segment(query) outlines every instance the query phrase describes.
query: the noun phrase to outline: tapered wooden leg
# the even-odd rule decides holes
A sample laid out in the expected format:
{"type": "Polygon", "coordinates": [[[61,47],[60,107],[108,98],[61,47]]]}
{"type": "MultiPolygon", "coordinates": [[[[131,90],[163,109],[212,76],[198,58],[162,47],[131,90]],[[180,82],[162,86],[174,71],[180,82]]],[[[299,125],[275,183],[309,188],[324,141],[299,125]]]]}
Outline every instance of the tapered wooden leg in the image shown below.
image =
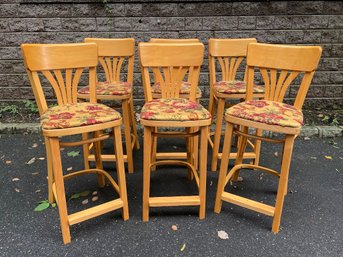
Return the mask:
{"type": "MultiPolygon", "coordinates": [[[[190,138],[186,138],[186,146],[187,158],[187,162],[192,164],[194,166],[195,162],[194,164],[194,141],[192,137],[188,137],[190,138]]],[[[193,174],[192,170],[188,167],[188,170],[187,179],[192,180],[193,180],[193,174]]],[[[192,129],[190,128],[186,128],[186,132],[189,133],[191,133],[192,129]]]]}
{"type": "Polygon", "coordinates": [[[224,112],[225,103],[225,99],[221,98],[218,99],[217,111],[216,120],[216,124],[214,136],[214,142],[212,152],[212,156],[211,169],[212,171],[216,171],[217,169],[218,155],[220,143],[221,134],[222,130],[222,124],[224,112]]]}
{"type": "Polygon", "coordinates": [[[208,111],[211,113],[212,117],[212,122],[215,115],[215,100],[211,87],[210,89],[210,93],[209,102],[208,111]]]}
{"type": "Polygon", "coordinates": [[[130,106],[130,115],[132,128],[133,134],[135,138],[135,145],[134,145],[136,150],[139,150],[140,148],[139,140],[137,130],[135,115],[134,110],[134,106],[132,97],[131,95],[130,106]]]}
{"type": "Polygon", "coordinates": [[[133,173],[134,170],[133,163],[132,149],[131,138],[130,119],[129,106],[127,98],[121,101],[123,102],[122,103],[123,120],[124,130],[125,140],[127,160],[128,170],[129,173],[133,173]]]}
{"type": "MultiPolygon", "coordinates": [[[[239,140],[238,141],[239,143],[237,151],[237,157],[235,161],[235,165],[241,164],[243,161],[243,156],[246,149],[247,143],[248,138],[244,136],[239,136],[239,140]]],[[[237,170],[233,176],[232,179],[232,181],[237,181],[238,179],[240,170],[237,170]]],[[[243,133],[248,133],[248,127],[243,127],[241,128],[243,133]]]]}
{"type": "Polygon", "coordinates": [[[207,139],[208,131],[208,127],[201,127],[200,130],[200,152],[201,152],[199,172],[199,191],[200,201],[199,216],[200,220],[205,218],[206,204],[206,188],[207,168],[207,150],[208,146],[207,139]]]}
{"type": "Polygon", "coordinates": [[[70,230],[69,226],[67,209],[64,184],[63,173],[61,160],[59,140],[56,136],[56,138],[49,138],[49,144],[51,148],[52,165],[56,188],[56,194],[60,219],[62,234],[64,245],[71,242],[70,230]]]}
{"type": "Polygon", "coordinates": [[[125,174],[124,161],[123,157],[122,142],[120,127],[121,126],[118,126],[113,129],[114,139],[114,149],[116,156],[116,167],[117,171],[118,183],[120,194],[120,198],[122,199],[123,203],[123,212],[122,214],[123,220],[127,220],[129,217],[129,213],[127,195],[126,183],[125,174]]]}
{"type": "Polygon", "coordinates": [[[289,172],[293,148],[295,136],[293,135],[286,135],[285,143],[284,148],[284,153],[282,159],[281,170],[276,200],[275,209],[272,227],[272,231],[277,234],[279,231],[280,224],[285,193],[286,183],[287,185],[289,172]]]}
{"type": "Polygon", "coordinates": [[[231,144],[233,128],[233,124],[226,122],[226,126],[224,138],[223,152],[218,179],[217,191],[216,195],[215,206],[214,210],[216,213],[220,213],[221,209],[222,203],[221,197],[225,187],[225,181],[228,167],[229,163],[229,155],[231,151],[231,144]]]}
{"type": "Polygon", "coordinates": [[[53,172],[52,165],[51,153],[51,149],[48,138],[44,137],[45,141],[46,153],[47,159],[46,157],[47,162],[48,176],[48,199],[49,203],[54,203],[55,201],[54,195],[53,193],[52,186],[54,182],[53,172]]]}
{"type": "MultiPolygon", "coordinates": [[[[194,163],[195,169],[198,169],[199,155],[199,136],[195,136],[193,141],[194,147],[193,146],[194,163]]],[[[192,131],[195,132],[199,130],[199,128],[193,128],[192,131]]],[[[209,132],[209,127],[208,130],[207,135],[209,132]]]]}
{"type": "MultiPolygon", "coordinates": [[[[103,170],[103,166],[101,152],[102,146],[100,141],[98,141],[93,143],[94,145],[94,151],[96,166],[97,169],[103,170]]],[[[105,177],[103,174],[99,173],[98,174],[98,183],[99,187],[104,187],[106,183],[105,182],[105,177]]],[[[95,131],[97,132],[93,132],[94,136],[94,138],[96,138],[100,136],[100,131],[95,131]]]]}
{"type": "Polygon", "coordinates": [[[149,205],[150,185],[150,174],[151,154],[151,134],[152,130],[151,127],[144,126],[144,151],[143,155],[144,159],[143,164],[143,221],[147,222],[149,219],[149,205]]]}
{"type": "MultiPolygon", "coordinates": [[[[155,163],[156,162],[157,148],[157,141],[158,137],[152,135],[151,142],[151,163],[155,163]]],[[[151,171],[156,171],[156,165],[150,167],[151,171]]],[[[152,128],[153,133],[158,131],[158,128],[156,127],[154,128],[152,128]]]]}
{"type": "MultiPolygon", "coordinates": [[[[90,168],[88,158],[89,154],[90,156],[89,148],[89,144],[83,144],[83,148],[84,164],[84,169],[88,169],[90,168]]],[[[82,140],[87,140],[88,138],[88,133],[82,133],[82,140]]]]}
{"type": "MultiPolygon", "coordinates": [[[[260,153],[261,149],[261,145],[262,141],[260,140],[255,140],[254,149],[255,157],[254,161],[254,165],[259,165],[260,153]]],[[[256,135],[258,136],[262,136],[263,130],[259,129],[256,130],[256,135]]]]}

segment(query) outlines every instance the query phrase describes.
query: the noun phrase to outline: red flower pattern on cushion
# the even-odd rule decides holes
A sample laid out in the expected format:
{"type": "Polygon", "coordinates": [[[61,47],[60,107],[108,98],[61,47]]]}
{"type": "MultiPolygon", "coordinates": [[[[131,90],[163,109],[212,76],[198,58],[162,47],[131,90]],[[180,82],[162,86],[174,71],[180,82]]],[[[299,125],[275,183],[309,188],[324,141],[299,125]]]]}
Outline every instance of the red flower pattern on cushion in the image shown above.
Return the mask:
{"type": "MultiPolygon", "coordinates": [[[[229,94],[246,93],[246,82],[242,81],[234,80],[232,81],[222,81],[216,82],[213,86],[213,88],[216,92],[221,93],[229,94]]],[[[264,88],[262,86],[254,85],[253,90],[254,93],[262,93],[264,92],[264,88]]]]}
{"type": "Polygon", "coordinates": [[[120,119],[121,117],[120,113],[109,107],[102,104],[84,102],[82,103],[78,103],[59,106],[55,106],[46,111],[40,118],[42,127],[44,129],[54,129],[75,127],[95,124],[107,122],[114,120],[120,119]]]}
{"type": "MultiPolygon", "coordinates": [[[[184,81],[182,81],[180,89],[180,94],[188,94],[190,93],[191,83],[184,81]]],[[[151,90],[152,93],[155,94],[160,94],[162,93],[160,84],[158,81],[156,84],[152,85],[151,90]]],[[[202,93],[199,87],[197,87],[196,92],[196,94],[201,96],[202,93]]]]}
{"type": "Polygon", "coordinates": [[[284,103],[265,100],[252,100],[244,102],[234,105],[226,110],[225,115],[229,115],[258,122],[264,123],[272,125],[277,125],[287,127],[295,127],[297,128],[303,126],[303,116],[302,112],[293,106],[284,103]]]}
{"type": "MultiPolygon", "coordinates": [[[[128,82],[125,82],[119,81],[117,82],[97,82],[96,87],[96,94],[99,95],[124,95],[131,94],[132,92],[132,84],[128,82]]],[[[79,95],[80,94],[89,94],[89,85],[78,90],[79,95]]]]}
{"type": "Polygon", "coordinates": [[[176,121],[182,121],[199,120],[210,119],[211,115],[203,106],[195,102],[182,98],[163,98],[161,99],[155,99],[146,103],[143,107],[140,116],[141,119],[151,120],[176,121]]]}

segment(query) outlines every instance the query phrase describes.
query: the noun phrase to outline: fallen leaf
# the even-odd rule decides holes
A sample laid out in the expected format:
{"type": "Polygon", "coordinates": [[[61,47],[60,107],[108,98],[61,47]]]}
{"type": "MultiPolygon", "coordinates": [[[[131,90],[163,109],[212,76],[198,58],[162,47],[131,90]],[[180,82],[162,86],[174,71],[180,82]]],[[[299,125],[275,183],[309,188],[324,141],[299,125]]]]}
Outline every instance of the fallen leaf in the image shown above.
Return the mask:
{"type": "Polygon", "coordinates": [[[332,145],[332,147],[337,148],[335,149],[340,149],[338,146],[332,145]]]}
{"type": "Polygon", "coordinates": [[[21,179],[17,178],[13,178],[12,181],[19,181],[21,179]]]}
{"type": "Polygon", "coordinates": [[[78,199],[80,197],[80,193],[76,193],[74,194],[69,198],[72,199],[78,199]]]}
{"type": "Polygon", "coordinates": [[[89,200],[88,202],[88,199],[86,199],[82,201],[82,203],[83,205],[88,204],[89,200]]]}
{"type": "Polygon", "coordinates": [[[336,168],[336,170],[339,174],[340,172],[340,170],[336,168]]]}
{"type": "Polygon", "coordinates": [[[332,160],[333,159],[332,156],[325,156],[326,159],[332,160]]]}
{"type": "Polygon", "coordinates": [[[29,165],[30,165],[34,163],[36,159],[34,156],[33,158],[32,158],[27,162],[25,163],[29,165]]]}
{"type": "Polygon", "coordinates": [[[32,175],[38,175],[40,173],[38,172],[33,172],[32,175]]]}
{"type": "Polygon", "coordinates": [[[6,160],[5,163],[7,164],[11,164],[13,162],[9,160],[6,160]]]}
{"type": "Polygon", "coordinates": [[[94,196],[98,194],[98,192],[97,191],[93,191],[92,194],[94,196]]]}
{"type": "Polygon", "coordinates": [[[82,192],[81,191],[80,196],[86,197],[84,196],[88,196],[90,193],[90,191],[88,190],[82,192]]]}
{"type": "Polygon", "coordinates": [[[339,158],[343,160],[343,157],[339,157],[339,158]]]}
{"type": "Polygon", "coordinates": [[[171,228],[174,232],[175,231],[179,228],[175,225],[172,225],[171,228]]]}
{"type": "Polygon", "coordinates": [[[39,160],[45,160],[45,157],[39,157],[39,160]]]}
{"type": "Polygon", "coordinates": [[[180,250],[181,252],[185,250],[186,246],[186,244],[184,243],[181,248],[180,250]]]}
{"type": "Polygon", "coordinates": [[[16,188],[15,187],[15,191],[19,193],[20,191],[20,189],[16,188]]]}
{"type": "Polygon", "coordinates": [[[213,183],[213,182],[211,179],[210,184],[211,187],[213,183]]]}
{"type": "Polygon", "coordinates": [[[221,230],[217,232],[219,238],[224,239],[224,240],[229,239],[229,237],[227,233],[225,231],[221,230]]]}
{"type": "Polygon", "coordinates": [[[41,190],[39,189],[34,192],[37,193],[41,192],[41,190]]]}
{"type": "Polygon", "coordinates": [[[98,200],[99,199],[98,196],[94,196],[94,198],[93,196],[91,200],[93,201],[93,202],[98,200]]]}
{"type": "Polygon", "coordinates": [[[72,167],[68,167],[67,170],[67,171],[71,171],[72,169],[72,167]]]}
{"type": "Polygon", "coordinates": [[[278,157],[278,152],[274,152],[274,156],[277,157],[278,157]]]}
{"type": "Polygon", "coordinates": [[[56,203],[52,203],[51,205],[52,207],[56,207],[56,203]]]}
{"type": "Polygon", "coordinates": [[[316,157],[310,157],[310,159],[312,159],[316,160],[318,158],[316,157]]]}
{"type": "Polygon", "coordinates": [[[308,141],[309,139],[310,141],[310,137],[306,137],[308,136],[304,137],[304,140],[308,141]]]}
{"type": "Polygon", "coordinates": [[[80,151],[71,151],[66,154],[70,157],[75,157],[79,155],[80,153],[80,151]]]}
{"type": "Polygon", "coordinates": [[[35,148],[39,145],[36,143],[35,143],[30,147],[35,148]]]}
{"type": "Polygon", "coordinates": [[[38,206],[37,205],[35,209],[34,210],[34,211],[38,212],[42,211],[46,209],[50,206],[49,202],[46,200],[41,202],[40,202],[38,206]]]}

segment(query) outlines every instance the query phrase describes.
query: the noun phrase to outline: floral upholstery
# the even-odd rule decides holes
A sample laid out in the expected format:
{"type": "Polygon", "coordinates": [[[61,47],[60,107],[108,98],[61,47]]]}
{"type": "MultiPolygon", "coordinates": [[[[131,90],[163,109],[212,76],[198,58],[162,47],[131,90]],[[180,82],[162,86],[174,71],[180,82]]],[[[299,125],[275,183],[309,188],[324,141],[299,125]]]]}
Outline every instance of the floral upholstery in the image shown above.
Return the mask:
{"type": "MultiPolygon", "coordinates": [[[[180,89],[180,94],[188,94],[190,93],[191,83],[184,81],[182,81],[180,89]]],[[[161,87],[159,82],[155,83],[157,84],[152,85],[151,89],[153,94],[161,94],[161,87]]],[[[197,95],[201,95],[202,92],[201,91],[199,87],[197,87],[196,92],[197,95]]]]}
{"type": "Polygon", "coordinates": [[[55,106],[51,108],[47,111],[40,117],[41,123],[43,129],[55,129],[75,127],[103,123],[119,119],[121,118],[121,114],[111,108],[102,104],[84,102],[82,103],[69,104],[61,106],[55,106]]]}
{"type": "MultiPolygon", "coordinates": [[[[131,94],[132,92],[132,84],[128,82],[118,81],[116,82],[97,82],[96,87],[96,94],[99,95],[124,95],[131,94]]],[[[80,94],[89,94],[89,85],[85,87],[81,88],[78,92],[80,94]]]]}
{"type": "MultiPolygon", "coordinates": [[[[242,81],[235,80],[231,81],[222,81],[216,82],[213,86],[214,90],[219,93],[230,94],[246,93],[246,82],[242,81]]],[[[264,88],[262,86],[254,85],[253,90],[254,93],[262,93],[264,92],[264,88]]]]}
{"type": "Polygon", "coordinates": [[[287,127],[301,127],[303,123],[303,115],[301,111],[297,109],[293,106],[283,103],[265,100],[251,100],[249,101],[243,102],[233,106],[227,109],[225,115],[229,115],[258,122],[264,123],[272,125],[277,125],[287,127]]]}
{"type": "Polygon", "coordinates": [[[161,99],[155,99],[148,102],[143,106],[140,116],[141,119],[151,120],[168,121],[181,121],[202,120],[211,118],[211,114],[201,105],[193,101],[181,98],[163,98],[161,99]]]}

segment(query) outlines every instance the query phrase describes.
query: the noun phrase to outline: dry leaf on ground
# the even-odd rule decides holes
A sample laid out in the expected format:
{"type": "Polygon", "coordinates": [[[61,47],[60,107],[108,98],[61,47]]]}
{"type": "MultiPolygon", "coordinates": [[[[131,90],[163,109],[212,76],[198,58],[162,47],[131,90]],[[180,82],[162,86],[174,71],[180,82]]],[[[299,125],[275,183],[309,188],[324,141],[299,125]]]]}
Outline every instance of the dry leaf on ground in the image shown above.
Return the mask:
{"type": "Polygon", "coordinates": [[[224,240],[229,239],[229,237],[227,233],[225,231],[221,230],[217,232],[219,238],[224,239],[224,240]]]}
{"type": "Polygon", "coordinates": [[[5,163],[7,164],[11,164],[13,162],[9,160],[6,160],[5,163]]]}
{"type": "Polygon", "coordinates": [[[93,201],[93,202],[98,200],[99,199],[98,196],[94,196],[94,198],[93,196],[91,200],[93,201]]]}
{"type": "Polygon", "coordinates": [[[332,156],[325,156],[326,159],[332,160],[333,159],[332,156]]]}
{"type": "Polygon", "coordinates": [[[71,171],[72,169],[72,167],[68,167],[67,170],[67,171],[71,171]]]}
{"type": "Polygon", "coordinates": [[[39,160],[45,160],[45,157],[39,157],[39,160]]]}
{"type": "Polygon", "coordinates": [[[29,165],[30,165],[34,163],[36,159],[34,156],[33,158],[32,158],[27,162],[25,163],[29,165]]]}
{"type": "Polygon", "coordinates": [[[30,147],[35,148],[39,145],[36,143],[35,143],[30,147]]]}
{"type": "Polygon", "coordinates": [[[93,191],[92,194],[94,196],[98,194],[98,192],[97,191],[93,191]]]}
{"type": "Polygon", "coordinates": [[[13,178],[12,181],[19,181],[21,179],[17,178],[13,178]]]}
{"type": "Polygon", "coordinates": [[[179,228],[175,225],[172,225],[171,228],[174,232],[175,231],[179,228]]]}
{"type": "Polygon", "coordinates": [[[15,191],[19,193],[20,191],[20,189],[16,188],[15,187],[15,191]]]}
{"type": "Polygon", "coordinates": [[[82,203],[83,205],[88,204],[89,200],[88,202],[88,199],[86,199],[82,201],[82,203]]]}

